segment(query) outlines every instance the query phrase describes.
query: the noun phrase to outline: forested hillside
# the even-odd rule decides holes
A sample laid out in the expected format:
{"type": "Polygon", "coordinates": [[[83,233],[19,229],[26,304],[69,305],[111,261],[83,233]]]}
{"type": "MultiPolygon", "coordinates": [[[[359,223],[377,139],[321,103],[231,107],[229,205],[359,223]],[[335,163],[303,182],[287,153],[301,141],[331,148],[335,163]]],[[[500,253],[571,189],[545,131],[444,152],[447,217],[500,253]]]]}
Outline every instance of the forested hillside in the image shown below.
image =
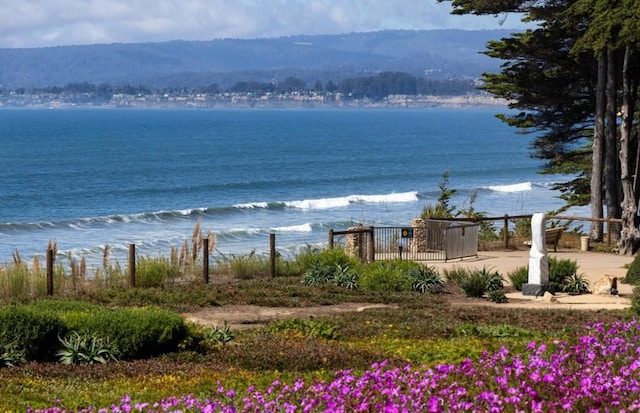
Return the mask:
{"type": "Polygon", "coordinates": [[[228,87],[240,81],[251,81],[276,83],[290,77],[299,78],[310,84],[318,80],[324,83],[331,81],[338,83],[345,79],[366,76],[387,71],[402,72],[429,79],[450,79],[477,78],[484,72],[498,70],[499,63],[480,53],[488,40],[498,40],[510,34],[508,30],[496,31],[435,30],[431,31],[389,31],[335,35],[295,36],[278,38],[245,40],[229,39],[206,41],[177,41],[158,43],[124,44],[112,44],[24,49],[0,49],[0,89],[51,87],[81,82],[115,85],[144,85],[148,87],[201,87],[212,84],[228,87]]]}

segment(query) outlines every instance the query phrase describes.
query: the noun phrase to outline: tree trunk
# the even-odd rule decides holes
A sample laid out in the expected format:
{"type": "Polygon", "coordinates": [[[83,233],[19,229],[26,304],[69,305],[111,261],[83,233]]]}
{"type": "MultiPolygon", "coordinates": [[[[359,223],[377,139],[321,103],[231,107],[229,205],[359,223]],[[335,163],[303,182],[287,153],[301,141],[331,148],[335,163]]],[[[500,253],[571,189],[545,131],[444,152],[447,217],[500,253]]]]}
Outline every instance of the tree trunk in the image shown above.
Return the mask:
{"type": "Polygon", "coordinates": [[[631,151],[631,140],[633,113],[629,113],[632,109],[631,100],[631,83],[629,69],[629,63],[632,53],[631,48],[627,46],[624,53],[622,84],[623,82],[623,98],[621,110],[622,122],[620,129],[620,151],[621,183],[623,196],[622,209],[622,227],[620,239],[618,243],[620,255],[633,255],[640,244],[640,232],[635,222],[637,211],[636,195],[634,191],[634,180],[630,172],[634,170],[635,160],[631,159],[630,154],[635,154],[635,151],[631,151]]]}
{"type": "Polygon", "coordinates": [[[606,94],[607,99],[606,108],[606,135],[605,164],[604,173],[607,210],[607,218],[620,218],[620,201],[618,181],[619,173],[618,162],[617,129],[617,116],[616,69],[616,52],[608,49],[607,53],[607,71],[606,94]]]}
{"type": "MultiPolygon", "coordinates": [[[[598,58],[598,77],[596,91],[596,100],[592,154],[591,194],[590,198],[592,218],[603,218],[603,165],[605,144],[604,125],[605,106],[606,102],[605,95],[605,86],[607,78],[606,68],[607,58],[604,52],[598,58]]],[[[603,223],[598,221],[592,221],[591,225],[590,238],[595,241],[601,241],[603,237],[603,223]]]]}

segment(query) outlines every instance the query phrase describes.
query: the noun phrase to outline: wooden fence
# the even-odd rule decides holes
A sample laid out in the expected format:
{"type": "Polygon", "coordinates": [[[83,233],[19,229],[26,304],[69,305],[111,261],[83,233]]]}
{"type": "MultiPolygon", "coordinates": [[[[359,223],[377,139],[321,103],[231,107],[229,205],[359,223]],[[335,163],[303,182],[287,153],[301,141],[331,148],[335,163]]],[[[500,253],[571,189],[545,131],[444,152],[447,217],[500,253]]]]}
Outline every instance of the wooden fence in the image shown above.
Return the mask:
{"type": "MultiPolygon", "coordinates": [[[[606,235],[605,239],[608,245],[611,245],[613,240],[619,239],[622,220],[613,218],[596,218],[560,215],[546,215],[547,220],[572,221],[582,221],[590,223],[595,222],[606,224],[606,235]]],[[[476,220],[472,220],[468,218],[444,218],[443,220],[467,222],[502,221],[502,234],[505,249],[509,248],[510,237],[509,224],[510,220],[530,219],[532,215],[511,215],[505,214],[500,217],[486,217],[476,220]]]]}
{"type": "MultiPolygon", "coordinates": [[[[46,252],[46,287],[48,297],[54,294],[53,282],[54,266],[55,264],[54,249],[48,248],[46,252]]],[[[129,244],[128,265],[128,285],[131,289],[136,287],[136,244],[129,244]]],[[[205,284],[209,284],[209,238],[202,238],[202,278],[205,284]]],[[[275,278],[276,272],[276,243],[275,234],[270,234],[270,274],[271,278],[275,278]]]]}

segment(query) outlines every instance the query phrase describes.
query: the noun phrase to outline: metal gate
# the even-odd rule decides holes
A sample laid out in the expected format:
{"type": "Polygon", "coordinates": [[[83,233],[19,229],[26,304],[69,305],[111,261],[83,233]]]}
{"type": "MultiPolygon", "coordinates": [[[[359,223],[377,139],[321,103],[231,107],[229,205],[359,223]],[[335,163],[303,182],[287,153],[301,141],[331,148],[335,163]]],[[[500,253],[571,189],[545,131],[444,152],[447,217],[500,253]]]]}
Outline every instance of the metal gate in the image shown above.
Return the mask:
{"type": "Polygon", "coordinates": [[[386,259],[399,258],[418,261],[443,261],[473,256],[477,256],[479,223],[471,223],[431,220],[426,220],[423,224],[406,227],[374,227],[375,253],[375,259],[386,259]]]}
{"type": "Polygon", "coordinates": [[[405,227],[355,227],[345,231],[329,231],[330,248],[332,247],[334,235],[346,235],[345,249],[350,255],[357,256],[362,262],[377,260],[388,260],[398,258],[417,261],[444,261],[473,256],[477,256],[479,224],[454,221],[427,220],[421,223],[405,227]]]}

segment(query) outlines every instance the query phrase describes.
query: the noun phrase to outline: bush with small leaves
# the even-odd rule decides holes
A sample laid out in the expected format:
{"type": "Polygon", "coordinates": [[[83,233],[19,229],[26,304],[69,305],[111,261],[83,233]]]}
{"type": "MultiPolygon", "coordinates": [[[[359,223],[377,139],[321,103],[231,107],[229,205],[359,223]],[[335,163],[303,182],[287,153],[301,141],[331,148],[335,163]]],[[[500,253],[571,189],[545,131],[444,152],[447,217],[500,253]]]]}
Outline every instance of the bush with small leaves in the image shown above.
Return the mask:
{"type": "Polygon", "coordinates": [[[296,318],[294,319],[279,321],[269,325],[266,329],[272,332],[283,333],[286,335],[292,335],[300,337],[314,337],[329,340],[335,340],[339,338],[337,331],[337,327],[325,322],[317,320],[296,318]]]}
{"type": "Polygon", "coordinates": [[[194,351],[198,353],[206,353],[226,345],[235,339],[235,334],[231,329],[229,325],[225,322],[223,327],[213,326],[207,327],[193,323],[188,324],[188,333],[186,338],[179,346],[180,350],[194,351]]]}
{"type": "Polygon", "coordinates": [[[469,275],[460,281],[459,287],[462,289],[467,297],[475,298],[479,298],[483,296],[487,290],[487,279],[486,275],[481,271],[476,270],[469,273],[469,275]]]}
{"type": "Polygon", "coordinates": [[[568,278],[576,274],[578,269],[577,261],[566,259],[558,259],[554,257],[550,257],[548,260],[549,266],[549,283],[554,290],[561,291],[568,278]]]}
{"type": "Polygon", "coordinates": [[[636,255],[630,265],[625,276],[624,281],[625,283],[633,285],[640,285],[640,255],[636,255]]]}
{"type": "Polygon", "coordinates": [[[68,329],[58,316],[47,311],[27,305],[17,305],[0,309],[0,349],[9,346],[25,350],[25,358],[29,360],[41,361],[54,360],[56,348],[50,344],[57,342],[57,337],[65,335],[68,329]]]}
{"type": "Polygon", "coordinates": [[[631,304],[631,311],[634,315],[639,316],[640,316],[640,287],[634,287],[632,291],[631,304]]]}
{"type": "Polygon", "coordinates": [[[357,270],[361,263],[357,259],[346,254],[344,250],[340,248],[333,248],[331,249],[327,249],[319,253],[316,258],[315,262],[325,265],[333,267],[337,265],[344,267],[349,267],[357,270]]]}
{"type": "Polygon", "coordinates": [[[497,271],[493,271],[485,266],[480,270],[478,270],[481,274],[486,280],[486,291],[490,292],[504,289],[504,280],[501,274],[497,271]]]}
{"type": "Polygon", "coordinates": [[[528,282],[528,270],[529,270],[527,266],[522,266],[517,268],[513,271],[508,274],[509,279],[514,288],[518,291],[522,291],[522,285],[528,282]]]}
{"type": "Polygon", "coordinates": [[[360,283],[361,288],[370,291],[402,292],[412,290],[413,279],[411,278],[410,273],[422,265],[411,261],[397,259],[392,261],[376,261],[367,265],[363,268],[360,283]]]}
{"type": "Polygon", "coordinates": [[[498,303],[507,303],[508,299],[502,289],[498,289],[500,290],[493,290],[488,292],[487,296],[487,300],[491,302],[498,303]]]}

